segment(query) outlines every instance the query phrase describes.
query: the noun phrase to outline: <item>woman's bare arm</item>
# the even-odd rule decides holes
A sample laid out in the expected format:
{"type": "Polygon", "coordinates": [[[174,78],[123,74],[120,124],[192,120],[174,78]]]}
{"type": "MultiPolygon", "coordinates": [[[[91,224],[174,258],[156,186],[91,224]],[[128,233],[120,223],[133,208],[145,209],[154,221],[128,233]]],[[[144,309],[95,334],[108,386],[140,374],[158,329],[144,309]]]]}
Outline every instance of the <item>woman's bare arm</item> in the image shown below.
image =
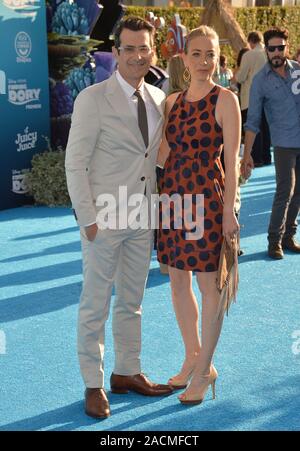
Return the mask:
{"type": "Polygon", "coordinates": [[[166,99],[165,110],[165,121],[163,129],[162,138],[162,139],[158,153],[157,162],[158,166],[163,168],[164,164],[168,157],[170,150],[166,137],[166,129],[168,122],[168,117],[171,110],[179,94],[178,92],[172,94],[166,99]]]}
{"type": "Polygon", "coordinates": [[[237,193],[239,173],[239,163],[238,159],[241,137],[241,115],[237,96],[228,90],[222,90],[220,96],[217,107],[216,118],[223,130],[224,150],[224,158],[226,171],[225,178],[224,208],[223,217],[223,234],[231,236],[237,231],[238,225],[234,213],[234,207],[237,193]]]}

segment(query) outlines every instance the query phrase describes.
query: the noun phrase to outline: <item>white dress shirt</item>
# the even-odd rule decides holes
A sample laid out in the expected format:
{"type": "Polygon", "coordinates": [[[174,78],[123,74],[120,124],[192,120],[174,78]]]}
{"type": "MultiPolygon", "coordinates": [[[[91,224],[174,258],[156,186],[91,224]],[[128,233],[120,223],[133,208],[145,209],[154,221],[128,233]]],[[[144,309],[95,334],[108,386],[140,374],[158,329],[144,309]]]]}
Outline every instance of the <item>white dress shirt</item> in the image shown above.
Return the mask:
{"type": "MultiPolygon", "coordinates": [[[[151,97],[148,92],[143,81],[143,82],[139,89],[140,92],[145,104],[147,116],[149,143],[153,136],[158,122],[160,118],[160,115],[157,109],[153,103],[151,97]]],[[[137,90],[129,84],[121,75],[117,69],[116,73],[116,77],[122,88],[125,94],[128,101],[129,106],[132,112],[138,121],[138,108],[137,110],[138,102],[138,98],[134,94],[137,90]]]]}

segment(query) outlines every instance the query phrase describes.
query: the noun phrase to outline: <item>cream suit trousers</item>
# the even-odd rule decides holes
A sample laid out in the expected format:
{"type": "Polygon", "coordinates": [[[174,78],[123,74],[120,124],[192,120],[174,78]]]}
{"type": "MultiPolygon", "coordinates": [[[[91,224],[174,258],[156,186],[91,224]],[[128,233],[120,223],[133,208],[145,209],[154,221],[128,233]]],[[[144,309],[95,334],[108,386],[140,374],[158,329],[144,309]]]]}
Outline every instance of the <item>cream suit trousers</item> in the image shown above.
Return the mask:
{"type": "Polygon", "coordinates": [[[114,373],[121,375],[133,375],[141,372],[140,358],[141,346],[141,304],[148,273],[153,245],[153,231],[140,229],[136,230],[129,229],[117,230],[99,230],[93,242],[88,241],[83,228],[81,228],[81,239],[83,259],[83,286],[79,308],[78,333],[78,351],[81,373],[86,386],[90,388],[104,388],[104,368],[105,324],[109,315],[112,290],[114,284],[116,294],[113,309],[113,332],[115,359],[114,373]]]}

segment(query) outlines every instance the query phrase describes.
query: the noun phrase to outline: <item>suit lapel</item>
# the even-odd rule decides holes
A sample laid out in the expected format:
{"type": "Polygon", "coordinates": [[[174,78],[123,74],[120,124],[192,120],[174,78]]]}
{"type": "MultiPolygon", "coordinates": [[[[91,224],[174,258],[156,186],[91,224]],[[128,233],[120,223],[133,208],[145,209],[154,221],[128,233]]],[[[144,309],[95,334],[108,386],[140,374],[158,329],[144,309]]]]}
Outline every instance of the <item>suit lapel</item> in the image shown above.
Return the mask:
{"type": "Polygon", "coordinates": [[[144,141],[136,119],[133,115],[131,110],[128,104],[128,100],[114,73],[109,80],[107,86],[107,90],[105,96],[107,100],[115,111],[117,116],[121,119],[125,127],[130,130],[135,138],[138,142],[141,147],[141,149],[145,149],[144,141]]]}
{"type": "Polygon", "coordinates": [[[152,85],[145,83],[145,87],[148,93],[152,100],[153,105],[154,105],[158,112],[160,116],[159,120],[157,122],[156,126],[155,131],[153,134],[148,147],[150,147],[153,140],[157,138],[157,132],[161,125],[162,121],[164,121],[164,113],[163,106],[161,100],[161,96],[157,96],[157,90],[153,89],[152,85]]]}
{"type": "MultiPolygon", "coordinates": [[[[112,107],[117,115],[121,120],[126,128],[130,130],[142,150],[146,150],[145,144],[137,121],[132,112],[128,104],[128,100],[114,73],[108,81],[105,97],[112,107]]],[[[153,104],[159,113],[160,119],[158,120],[155,132],[149,142],[148,148],[150,148],[152,141],[156,138],[157,132],[164,118],[164,113],[160,95],[157,95],[157,91],[150,85],[146,83],[145,87],[152,100],[153,104]]]]}
{"type": "Polygon", "coordinates": [[[162,118],[164,118],[164,113],[162,105],[160,96],[157,96],[157,92],[156,90],[157,88],[154,89],[151,84],[145,83],[145,87],[149,95],[152,99],[154,105],[162,118]]]}

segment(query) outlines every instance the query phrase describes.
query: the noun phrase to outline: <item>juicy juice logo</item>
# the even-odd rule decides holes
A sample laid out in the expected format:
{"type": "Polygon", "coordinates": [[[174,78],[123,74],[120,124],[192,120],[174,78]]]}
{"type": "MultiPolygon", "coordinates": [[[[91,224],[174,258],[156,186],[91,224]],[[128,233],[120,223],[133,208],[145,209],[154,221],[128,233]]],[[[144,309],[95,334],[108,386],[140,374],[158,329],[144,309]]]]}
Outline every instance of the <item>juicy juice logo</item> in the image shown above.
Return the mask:
{"type": "Polygon", "coordinates": [[[37,132],[30,132],[29,134],[29,127],[24,128],[24,134],[22,134],[18,133],[15,142],[17,145],[17,152],[33,149],[35,148],[37,140],[37,132]]]}

